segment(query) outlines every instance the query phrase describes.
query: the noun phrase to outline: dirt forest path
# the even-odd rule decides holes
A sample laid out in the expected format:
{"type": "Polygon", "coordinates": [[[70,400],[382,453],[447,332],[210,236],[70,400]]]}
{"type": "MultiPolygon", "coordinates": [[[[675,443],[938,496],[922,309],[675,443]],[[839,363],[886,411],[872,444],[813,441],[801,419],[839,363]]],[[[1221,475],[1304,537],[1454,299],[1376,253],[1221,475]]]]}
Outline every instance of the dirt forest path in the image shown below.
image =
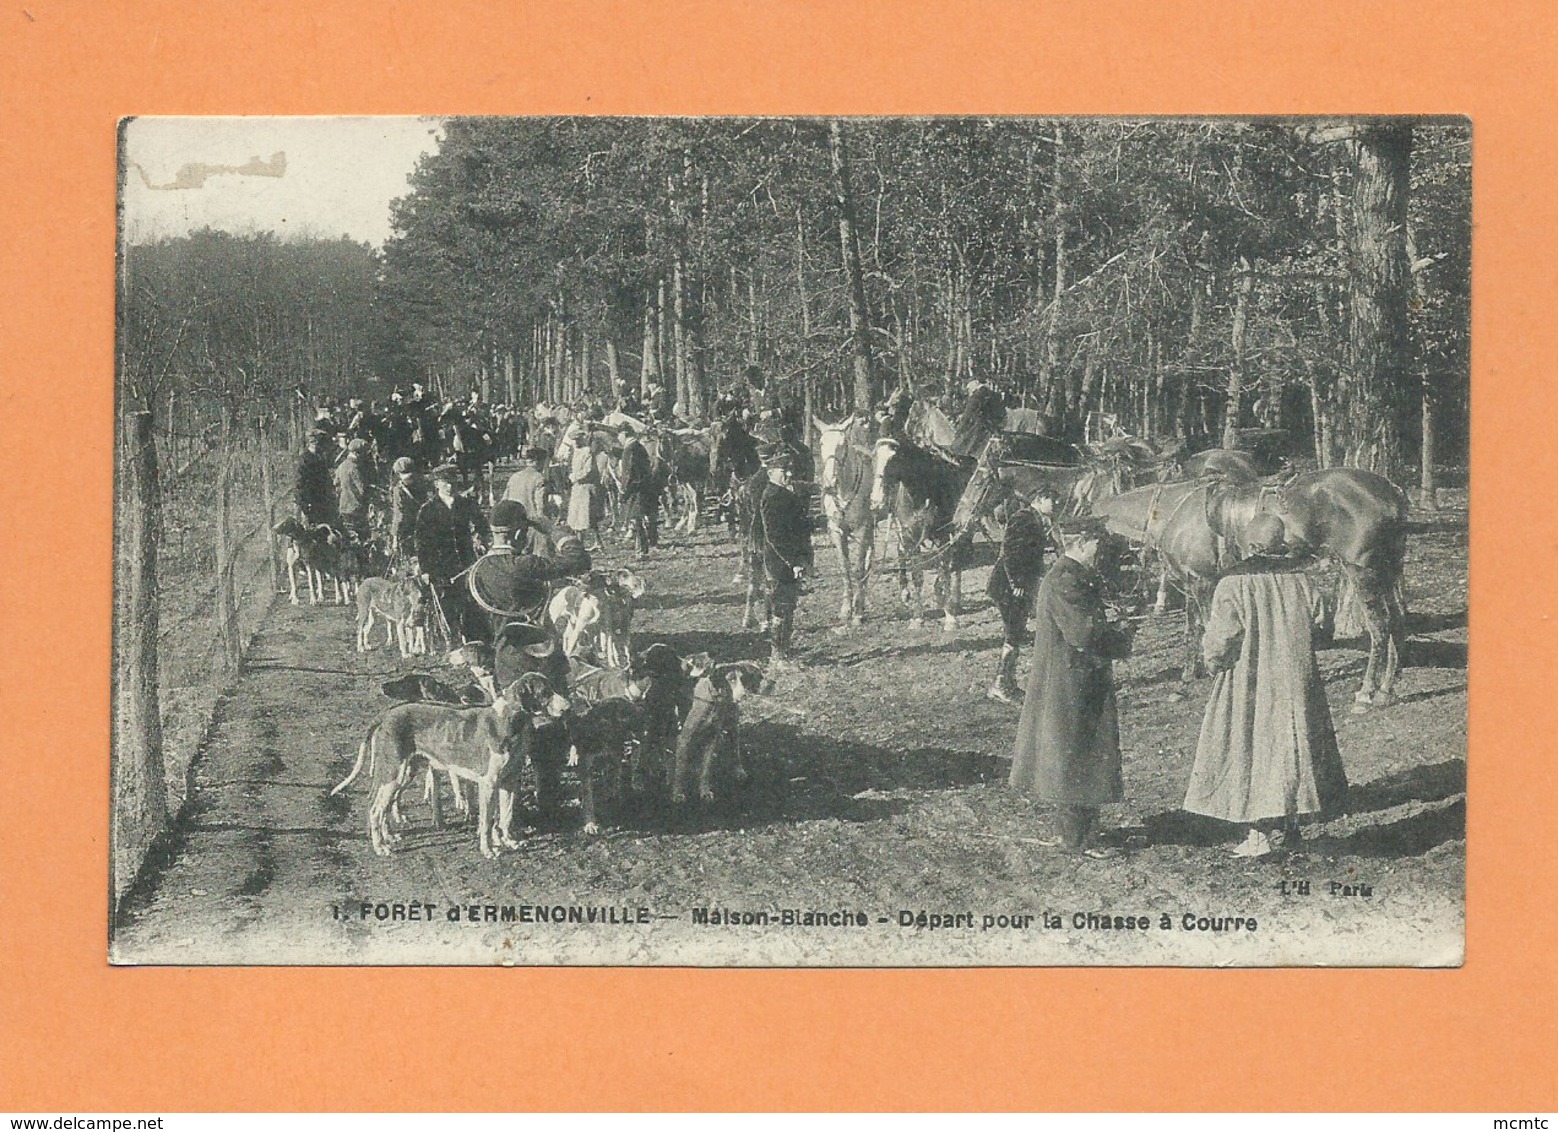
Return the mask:
{"type": "MultiPolygon", "coordinates": [[[[1104,813],[1126,854],[1108,862],[1076,858],[1038,844],[1048,828],[1039,809],[1003,786],[1018,710],[984,699],[1001,632],[983,591],[991,553],[983,544],[964,579],[965,617],[957,633],[910,628],[884,573],[872,583],[872,623],[847,637],[829,633],[841,594],[836,562],[818,537],[819,578],[797,617],[802,668],[785,674],[742,718],[751,777],[740,796],[712,809],[635,815],[588,839],[576,827],[537,833],[495,862],[481,858],[468,820],[434,831],[419,796],[408,799],[406,837],[391,859],[375,858],[366,841],[361,784],[333,798],[365,729],[388,704],[378,684],[408,670],[449,674],[436,657],[402,661],[389,650],[356,653],[351,610],[276,603],[260,628],[236,688],[221,703],[195,772],[196,791],[168,858],[131,899],[111,945],[115,961],[147,963],[398,963],[856,965],[1111,964],[1458,963],[1463,921],[1466,752],[1466,516],[1464,508],[1415,525],[1406,573],[1413,635],[1395,706],[1356,716],[1347,711],[1364,659],[1353,641],[1321,656],[1352,791],[1347,815],[1308,828],[1304,852],[1277,863],[1227,857],[1228,828],[1206,828],[1179,812],[1208,683],[1181,690],[1176,671],[1182,630],[1176,615],[1150,622],[1130,659],[1118,666],[1127,802],[1104,813]]],[[[648,588],[634,626],[637,647],[659,640],[728,660],[766,655],[757,634],[742,632],[734,547],[720,531],[669,541],[643,569],[648,588]]]]}

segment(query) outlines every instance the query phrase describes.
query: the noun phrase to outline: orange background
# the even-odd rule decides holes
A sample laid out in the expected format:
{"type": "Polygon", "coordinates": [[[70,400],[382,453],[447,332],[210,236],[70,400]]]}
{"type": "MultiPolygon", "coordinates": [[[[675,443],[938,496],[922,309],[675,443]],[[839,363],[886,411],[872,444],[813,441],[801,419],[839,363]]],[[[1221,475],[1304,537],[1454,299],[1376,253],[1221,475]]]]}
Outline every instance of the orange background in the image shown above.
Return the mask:
{"type": "Polygon", "coordinates": [[[1555,848],[1555,520],[1558,330],[1558,21],[1549,2],[1168,4],[684,3],[64,3],[24,0],[0,12],[0,458],[4,463],[0,675],[0,1108],[50,1110],[650,1108],[1393,1109],[1553,1110],[1558,1104],[1558,858],[1555,848]],[[1459,971],[984,970],[844,972],[109,969],[106,959],[115,118],[123,114],[548,113],[1350,113],[1469,113],[1475,130],[1473,637],[1467,966],[1459,971]]]}

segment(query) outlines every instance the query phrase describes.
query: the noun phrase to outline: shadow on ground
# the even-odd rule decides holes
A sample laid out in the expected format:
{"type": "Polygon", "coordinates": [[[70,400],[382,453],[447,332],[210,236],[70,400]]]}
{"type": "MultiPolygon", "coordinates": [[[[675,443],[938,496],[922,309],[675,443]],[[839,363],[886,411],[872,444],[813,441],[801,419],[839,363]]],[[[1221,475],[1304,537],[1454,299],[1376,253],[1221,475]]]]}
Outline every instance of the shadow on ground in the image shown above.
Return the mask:
{"type": "MultiPolygon", "coordinates": [[[[1005,778],[1007,761],[988,754],[933,747],[897,750],[802,731],[794,725],[760,720],[744,724],[741,733],[746,779],[737,781],[730,767],[720,767],[716,774],[714,803],[695,799],[673,806],[666,799],[666,791],[656,786],[645,796],[619,795],[602,815],[602,823],[620,837],[664,833],[699,833],[830,819],[854,823],[874,821],[907,812],[913,792],[959,788],[1005,778]]],[[[650,780],[663,782],[663,769],[650,780]]]]}
{"type": "MultiPolygon", "coordinates": [[[[1411,767],[1349,788],[1346,810],[1352,816],[1380,812],[1415,803],[1428,806],[1399,819],[1365,827],[1344,836],[1320,836],[1305,840],[1305,851],[1341,856],[1400,857],[1419,855],[1440,844],[1465,837],[1466,763],[1462,760],[1448,760],[1440,763],[1411,767]]],[[[1177,810],[1147,816],[1141,825],[1112,831],[1114,841],[1121,844],[1142,836],[1151,844],[1209,847],[1237,842],[1242,827],[1236,824],[1177,810]]]]}

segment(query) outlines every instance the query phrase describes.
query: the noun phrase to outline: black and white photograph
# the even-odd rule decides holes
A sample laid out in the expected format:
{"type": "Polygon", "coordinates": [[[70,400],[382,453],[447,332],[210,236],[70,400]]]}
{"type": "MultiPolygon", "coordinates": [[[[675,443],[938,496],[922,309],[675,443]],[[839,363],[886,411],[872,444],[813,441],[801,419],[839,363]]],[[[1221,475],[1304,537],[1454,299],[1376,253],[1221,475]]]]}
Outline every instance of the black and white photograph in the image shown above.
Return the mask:
{"type": "Polygon", "coordinates": [[[119,965],[870,967],[1459,967],[1465,955],[1472,122],[1463,118],[135,117],[120,122],[109,959],[119,965]]]}

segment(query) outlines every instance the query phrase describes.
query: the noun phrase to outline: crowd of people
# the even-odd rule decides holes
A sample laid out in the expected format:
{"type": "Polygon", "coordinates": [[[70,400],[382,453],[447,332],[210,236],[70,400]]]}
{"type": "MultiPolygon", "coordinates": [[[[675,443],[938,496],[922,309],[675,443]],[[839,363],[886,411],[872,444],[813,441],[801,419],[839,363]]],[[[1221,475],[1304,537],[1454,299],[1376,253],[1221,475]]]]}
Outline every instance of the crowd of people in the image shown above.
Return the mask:
{"type": "MultiPolygon", "coordinates": [[[[497,545],[494,521],[483,508],[504,502],[517,507],[512,549],[540,562],[562,558],[573,573],[588,572],[589,554],[603,551],[608,526],[643,560],[659,547],[661,511],[673,473],[673,438],[697,432],[654,382],[642,395],[624,385],[610,404],[594,395],[563,405],[538,404],[525,408],[485,402],[475,390],[464,401],[433,399],[421,384],[393,392],[388,402],[326,401],[316,409],[297,468],[295,495],[299,517],[306,529],[328,528],[359,544],[378,547],[392,570],[417,576],[427,589],[451,645],[479,636],[486,616],[469,592],[468,573],[479,557],[497,545]],[[488,483],[487,470],[505,460],[519,465],[503,485],[488,483]]],[[[751,491],[750,523],[772,520],[752,533],[762,563],[811,561],[806,501],[783,487],[790,477],[810,478],[804,430],[794,403],[766,384],[760,368],[751,367],[719,394],[712,407],[714,419],[757,445],[764,436],[762,484],[751,491]],[[775,501],[759,507],[770,485],[776,488],[775,501]]],[[[777,608],[776,655],[787,649],[798,581],[792,567],[770,586],[777,608]]]]}
{"type": "MultiPolygon", "coordinates": [[[[304,526],[328,525],[362,541],[383,540],[389,562],[423,581],[452,644],[479,640],[503,649],[505,626],[535,624],[554,580],[587,573],[601,548],[608,495],[615,503],[615,530],[641,559],[659,546],[659,515],[668,475],[664,436],[684,426],[658,386],[643,398],[623,389],[610,409],[597,401],[518,409],[469,400],[438,403],[417,386],[382,407],[353,400],[321,406],[297,468],[296,501],[304,526]],[[521,463],[489,500],[479,472],[505,456],[521,463]]],[[[1021,706],[1009,783],[1051,809],[1057,846],[1101,859],[1119,853],[1098,831],[1100,807],[1124,799],[1118,713],[1111,666],[1130,652],[1133,629],[1112,617],[1104,600],[1104,566],[1119,547],[1096,518],[1055,519],[1054,499],[1042,493],[1011,504],[987,590],[1003,625],[1003,644],[989,698],[1021,706]],[[1017,658],[1031,618],[1036,621],[1026,692],[1016,683],[1017,658]],[[1062,552],[1046,571],[1045,554],[1053,542],[1062,552]]],[[[1298,843],[1302,818],[1335,811],[1348,787],[1314,651],[1326,630],[1326,607],[1299,551],[1285,545],[1282,523],[1262,515],[1245,535],[1252,554],[1232,568],[1216,587],[1202,645],[1214,678],[1184,803],[1185,810],[1243,826],[1239,856],[1260,857],[1298,843]]],[[[810,498],[796,483],[811,477],[803,427],[793,405],[767,388],[754,368],[715,401],[714,416],[752,444],[759,465],[745,476],[748,565],[766,589],[773,666],[789,664],[795,611],[813,562],[810,498]]],[[[904,402],[888,402],[877,415],[884,430],[904,427],[904,402]]]]}

